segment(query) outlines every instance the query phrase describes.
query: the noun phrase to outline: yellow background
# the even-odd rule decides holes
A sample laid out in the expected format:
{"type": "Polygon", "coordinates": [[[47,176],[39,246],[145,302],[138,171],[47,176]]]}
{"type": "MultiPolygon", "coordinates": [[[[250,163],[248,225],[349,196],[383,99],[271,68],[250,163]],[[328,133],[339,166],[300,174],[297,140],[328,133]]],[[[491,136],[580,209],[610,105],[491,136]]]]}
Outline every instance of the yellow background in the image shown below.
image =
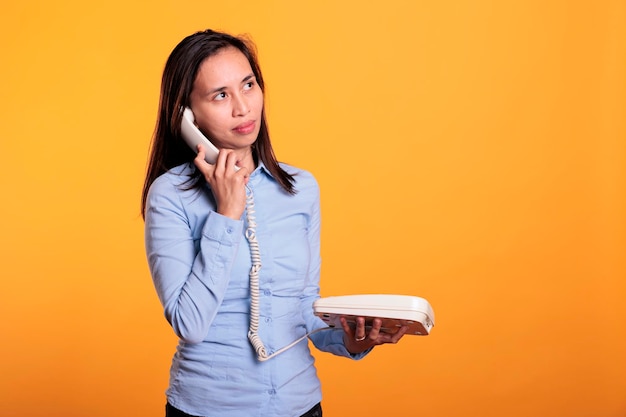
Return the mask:
{"type": "Polygon", "coordinates": [[[139,199],[157,105],[160,76],[167,54],[184,36],[206,27],[250,34],[257,43],[266,80],[269,122],[278,158],[314,172],[321,185],[323,217],[323,295],[381,292],[427,297],[436,311],[437,324],[429,337],[407,337],[397,346],[382,346],[360,363],[317,353],[326,416],[535,417],[622,417],[626,415],[626,8],[624,1],[314,1],[107,1],[3,1],[0,17],[0,119],[0,275],[0,413],[4,416],[161,416],[175,339],[163,316],[146,267],[139,199]]]}

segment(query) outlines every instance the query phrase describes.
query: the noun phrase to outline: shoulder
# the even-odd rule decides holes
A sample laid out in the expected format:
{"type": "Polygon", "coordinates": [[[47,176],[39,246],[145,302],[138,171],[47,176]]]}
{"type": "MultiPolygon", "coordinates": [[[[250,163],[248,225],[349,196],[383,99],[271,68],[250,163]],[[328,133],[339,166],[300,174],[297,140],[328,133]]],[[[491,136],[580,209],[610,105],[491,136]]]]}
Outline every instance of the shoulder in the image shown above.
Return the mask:
{"type": "Polygon", "coordinates": [[[175,167],[162,174],[154,180],[150,187],[148,195],[149,200],[163,196],[176,196],[181,190],[182,186],[187,185],[192,178],[192,175],[194,171],[190,164],[186,163],[175,167]]]}

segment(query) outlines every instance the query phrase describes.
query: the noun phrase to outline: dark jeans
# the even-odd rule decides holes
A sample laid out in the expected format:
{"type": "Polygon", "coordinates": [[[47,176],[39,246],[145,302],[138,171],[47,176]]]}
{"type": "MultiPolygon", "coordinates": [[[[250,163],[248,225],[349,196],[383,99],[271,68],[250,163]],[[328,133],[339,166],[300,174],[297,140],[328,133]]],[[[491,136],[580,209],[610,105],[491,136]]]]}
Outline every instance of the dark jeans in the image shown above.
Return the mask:
{"type": "MultiPolygon", "coordinates": [[[[194,417],[179,410],[167,403],[166,406],[166,417],[194,417]]],[[[319,403],[316,405],[300,417],[322,417],[322,412],[321,403],[319,403]]]]}

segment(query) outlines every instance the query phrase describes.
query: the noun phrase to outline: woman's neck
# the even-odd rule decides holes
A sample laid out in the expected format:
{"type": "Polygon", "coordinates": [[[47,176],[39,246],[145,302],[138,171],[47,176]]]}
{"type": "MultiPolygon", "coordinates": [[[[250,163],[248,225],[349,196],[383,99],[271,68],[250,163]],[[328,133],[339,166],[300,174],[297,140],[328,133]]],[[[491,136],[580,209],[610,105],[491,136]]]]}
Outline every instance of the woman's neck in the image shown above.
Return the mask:
{"type": "Polygon", "coordinates": [[[255,161],[253,157],[252,147],[249,147],[246,149],[236,151],[237,157],[237,161],[236,165],[240,167],[246,167],[250,173],[256,168],[255,161]]]}

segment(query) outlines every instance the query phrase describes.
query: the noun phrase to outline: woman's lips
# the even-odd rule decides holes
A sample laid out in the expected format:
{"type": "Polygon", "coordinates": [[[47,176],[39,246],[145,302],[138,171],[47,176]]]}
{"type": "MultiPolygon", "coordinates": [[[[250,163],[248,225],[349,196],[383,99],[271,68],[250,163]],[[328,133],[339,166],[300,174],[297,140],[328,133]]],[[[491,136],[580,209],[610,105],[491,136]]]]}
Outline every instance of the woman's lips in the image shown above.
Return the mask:
{"type": "Polygon", "coordinates": [[[255,127],[255,121],[249,121],[241,124],[232,129],[235,132],[239,134],[248,134],[253,132],[255,127]]]}

